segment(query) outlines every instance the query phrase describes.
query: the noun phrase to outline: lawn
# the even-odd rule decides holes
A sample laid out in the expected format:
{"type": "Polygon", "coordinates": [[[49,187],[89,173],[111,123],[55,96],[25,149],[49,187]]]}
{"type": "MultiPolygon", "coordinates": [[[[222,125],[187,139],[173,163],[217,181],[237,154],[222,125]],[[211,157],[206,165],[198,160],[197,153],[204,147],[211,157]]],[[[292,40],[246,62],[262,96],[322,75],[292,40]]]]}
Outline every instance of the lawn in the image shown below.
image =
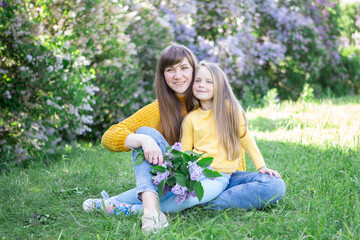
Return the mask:
{"type": "MultiPolygon", "coordinates": [[[[109,216],[100,211],[92,213],[83,212],[81,205],[84,200],[91,197],[100,198],[100,192],[104,189],[112,196],[134,187],[135,181],[129,153],[111,153],[98,144],[94,145],[85,143],[63,147],[60,153],[50,156],[39,154],[39,158],[24,167],[10,167],[3,164],[0,179],[0,239],[185,239],[360,239],[360,203],[359,199],[360,163],[360,97],[345,98],[324,100],[308,103],[296,103],[290,102],[259,109],[248,109],[247,114],[249,126],[269,167],[280,172],[287,186],[285,197],[276,206],[260,211],[247,211],[239,209],[229,209],[225,211],[206,210],[200,206],[175,214],[169,215],[170,227],[157,234],[144,236],[140,230],[141,222],[140,216],[109,216]]],[[[253,163],[247,159],[248,171],[254,171],[253,163]]]]}

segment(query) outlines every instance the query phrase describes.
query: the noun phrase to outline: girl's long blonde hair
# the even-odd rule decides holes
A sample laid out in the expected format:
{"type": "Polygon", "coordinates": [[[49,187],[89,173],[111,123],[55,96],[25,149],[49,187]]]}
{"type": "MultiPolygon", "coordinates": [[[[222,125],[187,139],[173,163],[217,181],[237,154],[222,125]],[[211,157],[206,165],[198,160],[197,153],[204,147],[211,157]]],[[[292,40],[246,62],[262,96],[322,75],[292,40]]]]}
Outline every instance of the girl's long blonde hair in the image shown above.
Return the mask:
{"type": "Polygon", "coordinates": [[[216,128],[220,144],[226,152],[228,160],[234,160],[239,159],[241,154],[240,147],[240,138],[246,135],[247,125],[245,114],[239,102],[235,96],[226,75],[216,63],[205,61],[201,61],[198,67],[206,67],[210,72],[213,80],[214,88],[214,92],[212,113],[212,117],[215,121],[216,128]],[[240,118],[241,116],[244,120],[241,125],[240,118]]]}

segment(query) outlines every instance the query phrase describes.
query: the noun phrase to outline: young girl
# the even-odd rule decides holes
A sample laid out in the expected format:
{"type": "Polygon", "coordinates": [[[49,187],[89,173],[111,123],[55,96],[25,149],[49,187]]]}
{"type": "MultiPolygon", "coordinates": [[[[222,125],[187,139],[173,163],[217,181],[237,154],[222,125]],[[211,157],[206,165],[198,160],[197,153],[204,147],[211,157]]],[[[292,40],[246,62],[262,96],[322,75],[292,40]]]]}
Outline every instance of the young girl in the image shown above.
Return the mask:
{"type": "MultiPolygon", "coordinates": [[[[276,183],[266,190],[270,190],[274,186],[273,192],[279,196],[267,194],[265,190],[261,193],[264,188],[256,178],[258,177],[263,178],[266,183],[266,177],[260,175],[268,173],[272,179],[273,174],[277,178],[281,177],[279,173],[273,170],[266,168],[264,160],[254,140],[251,136],[248,129],[244,112],[233,93],[232,89],[224,73],[217,64],[204,61],[202,61],[196,73],[193,88],[193,94],[195,98],[199,100],[200,107],[187,115],[183,122],[181,142],[183,147],[183,151],[190,150],[199,153],[204,153],[203,157],[213,157],[212,168],[224,175],[232,176],[232,174],[238,170],[245,171],[245,160],[244,149],[252,160],[260,174],[251,174],[253,179],[243,184],[238,183],[232,190],[237,192],[247,194],[247,196],[238,196],[244,202],[239,203],[236,199],[224,198],[218,208],[223,209],[227,207],[260,208],[274,197],[280,200],[285,190],[285,185],[281,179],[274,179],[276,183]],[[252,188],[254,195],[249,191],[248,187],[252,188]],[[243,192],[238,188],[243,188],[243,192]],[[225,205],[224,201],[229,201],[225,205]]],[[[215,209],[217,209],[215,201],[208,203],[215,209]]],[[[227,194],[226,191],[219,196],[227,194]]]]}

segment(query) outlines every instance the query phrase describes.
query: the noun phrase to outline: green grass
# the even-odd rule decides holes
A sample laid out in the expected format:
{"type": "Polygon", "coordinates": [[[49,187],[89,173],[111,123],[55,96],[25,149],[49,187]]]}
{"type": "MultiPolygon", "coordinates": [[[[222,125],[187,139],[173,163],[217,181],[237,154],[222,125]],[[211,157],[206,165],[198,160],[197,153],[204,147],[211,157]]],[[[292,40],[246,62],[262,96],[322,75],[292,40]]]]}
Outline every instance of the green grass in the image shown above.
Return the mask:
{"type": "MultiPolygon", "coordinates": [[[[108,216],[101,211],[89,214],[82,211],[81,205],[84,200],[91,197],[99,198],[101,190],[106,189],[109,195],[115,195],[134,187],[135,181],[129,153],[110,153],[99,145],[94,146],[83,144],[65,147],[59,155],[50,157],[43,155],[25,167],[13,167],[2,170],[0,178],[0,239],[164,239],[360,239],[360,204],[359,200],[360,162],[360,103],[360,97],[355,98],[337,99],[307,103],[284,103],[276,108],[252,109],[247,113],[249,126],[269,167],[279,171],[287,185],[286,195],[276,206],[260,211],[248,211],[237,209],[222,211],[205,210],[201,207],[195,207],[176,214],[169,215],[170,227],[156,235],[144,236],[140,230],[141,222],[140,216],[108,216]]],[[[248,170],[254,170],[251,161],[247,161],[248,170]]]]}

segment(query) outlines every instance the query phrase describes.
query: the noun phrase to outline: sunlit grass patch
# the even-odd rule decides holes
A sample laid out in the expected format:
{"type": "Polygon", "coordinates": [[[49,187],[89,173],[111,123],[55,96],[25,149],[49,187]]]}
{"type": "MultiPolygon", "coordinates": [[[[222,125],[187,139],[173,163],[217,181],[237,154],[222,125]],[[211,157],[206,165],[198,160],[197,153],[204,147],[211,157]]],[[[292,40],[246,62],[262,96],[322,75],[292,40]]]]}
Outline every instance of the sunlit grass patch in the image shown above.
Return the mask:
{"type": "MultiPolygon", "coordinates": [[[[353,103],[354,99],[349,103],[343,103],[343,105],[333,105],[330,100],[318,103],[303,103],[285,102],[280,105],[273,108],[255,109],[251,109],[247,114],[250,129],[253,130],[256,137],[271,140],[278,140],[295,142],[299,142],[303,144],[316,144],[324,146],[329,145],[338,145],[353,148],[359,146],[360,130],[360,104],[353,103]]],[[[357,99],[360,103],[360,98],[357,99]]]]}

